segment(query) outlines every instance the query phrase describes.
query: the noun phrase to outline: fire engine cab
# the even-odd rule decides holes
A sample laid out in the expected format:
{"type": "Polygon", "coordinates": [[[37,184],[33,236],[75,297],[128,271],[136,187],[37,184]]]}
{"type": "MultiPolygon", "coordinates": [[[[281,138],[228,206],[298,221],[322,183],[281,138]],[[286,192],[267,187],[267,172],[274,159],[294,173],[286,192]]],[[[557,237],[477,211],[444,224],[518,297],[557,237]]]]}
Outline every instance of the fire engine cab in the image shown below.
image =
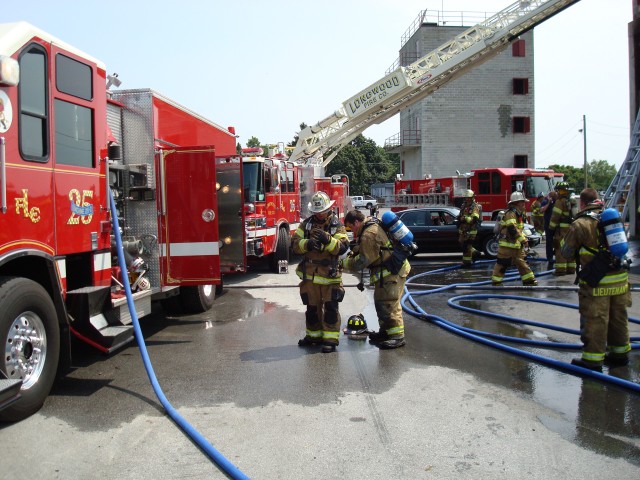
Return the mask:
{"type": "Polygon", "coordinates": [[[306,209],[312,195],[318,191],[325,191],[335,203],[335,211],[340,218],[344,218],[348,193],[348,179],[344,174],[327,177],[319,175],[319,168],[295,163],[289,160],[282,142],[264,156],[264,150],[259,147],[242,148],[243,192],[245,211],[246,253],[249,261],[267,259],[271,270],[277,272],[284,263],[288,263],[290,258],[291,236],[308,213],[306,209]]]}
{"type": "Polygon", "coordinates": [[[540,192],[546,194],[554,189],[556,183],[563,180],[563,174],[549,169],[499,168],[474,169],[470,172],[450,177],[436,178],[428,178],[420,180],[409,180],[397,179],[394,185],[394,199],[390,206],[393,211],[398,211],[410,208],[417,208],[429,205],[451,205],[459,207],[462,203],[464,193],[468,188],[475,192],[477,202],[482,206],[484,220],[495,220],[500,211],[506,209],[511,193],[515,191],[522,191],[527,199],[534,201],[540,192]]]}
{"type": "Polygon", "coordinates": [[[114,76],[107,76],[102,62],[26,23],[0,24],[0,338],[4,351],[0,366],[0,420],[16,421],[38,410],[51,389],[59,364],[69,363],[72,336],[108,354],[133,339],[132,319],[121,287],[127,276],[131,284],[138,317],[151,313],[151,301],[159,298],[172,308],[194,312],[208,310],[222,285],[222,274],[245,270],[244,233],[241,192],[242,164],[235,152],[236,137],[232,129],[223,128],[151,90],[108,91],[109,86],[120,81],[114,76]],[[124,270],[118,265],[111,218],[117,216],[127,265],[124,270]],[[116,211],[110,209],[110,194],[115,199],[116,211]]]}

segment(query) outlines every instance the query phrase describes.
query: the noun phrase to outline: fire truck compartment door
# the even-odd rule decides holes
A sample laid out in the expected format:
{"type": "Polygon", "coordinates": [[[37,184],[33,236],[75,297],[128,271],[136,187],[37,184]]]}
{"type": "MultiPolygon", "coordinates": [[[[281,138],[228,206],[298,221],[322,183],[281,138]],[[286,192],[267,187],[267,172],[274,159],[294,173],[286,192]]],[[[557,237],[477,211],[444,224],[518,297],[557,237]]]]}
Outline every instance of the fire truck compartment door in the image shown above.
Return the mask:
{"type": "Polygon", "coordinates": [[[218,191],[219,235],[221,242],[220,259],[222,273],[246,270],[246,249],[245,244],[246,240],[244,216],[244,207],[242,171],[241,157],[235,159],[217,158],[216,173],[217,181],[220,186],[218,191]]]}
{"type": "Polygon", "coordinates": [[[213,147],[181,147],[175,149],[161,151],[158,159],[162,185],[159,197],[160,219],[160,261],[162,268],[162,284],[167,285],[184,285],[217,284],[221,281],[218,226],[218,195],[216,191],[216,178],[215,157],[213,147]]]}

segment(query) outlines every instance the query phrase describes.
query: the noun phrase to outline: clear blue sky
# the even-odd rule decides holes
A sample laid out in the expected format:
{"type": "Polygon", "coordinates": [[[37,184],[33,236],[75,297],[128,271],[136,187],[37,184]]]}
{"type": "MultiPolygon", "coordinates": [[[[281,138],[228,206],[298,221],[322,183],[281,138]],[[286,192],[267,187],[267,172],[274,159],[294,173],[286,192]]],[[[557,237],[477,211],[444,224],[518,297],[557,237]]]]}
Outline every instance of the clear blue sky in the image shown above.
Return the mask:
{"type": "MultiPolygon", "coordinates": [[[[34,0],[22,2],[3,2],[1,22],[25,20],[105,62],[109,73],[118,72],[123,88],[152,88],[221,125],[234,126],[243,146],[254,135],[263,143],[290,142],[302,123],[313,124],[340,108],[342,102],[381,77],[397,58],[401,37],[422,10],[496,12],[511,4],[514,0],[325,0],[316,3],[289,0],[181,1],[141,1],[34,0]]],[[[582,115],[587,115],[587,160],[602,159],[619,166],[626,156],[629,140],[629,92],[627,26],[632,16],[632,0],[583,0],[535,29],[536,161],[539,167],[555,163],[583,166],[582,115]]],[[[382,146],[386,138],[399,132],[399,116],[363,132],[382,146]]]]}

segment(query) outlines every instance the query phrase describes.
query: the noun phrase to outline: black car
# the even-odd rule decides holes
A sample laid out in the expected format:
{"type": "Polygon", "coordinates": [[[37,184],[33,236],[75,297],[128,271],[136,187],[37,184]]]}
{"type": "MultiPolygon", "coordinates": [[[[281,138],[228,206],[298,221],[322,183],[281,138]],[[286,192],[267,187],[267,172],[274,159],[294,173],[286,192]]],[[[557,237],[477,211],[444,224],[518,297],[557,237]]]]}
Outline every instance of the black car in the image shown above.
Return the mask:
{"type": "MultiPolygon", "coordinates": [[[[414,242],[418,247],[417,253],[452,253],[461,252],[461,248],[458,242],[458,229],[456,223],[459,213],[459,209],[455,207],[433,207],[410,209],[395,213],[414,235],[414,242]]],[[[496,258],[498,249],[498,241],[494,231],[495,221],[483,221],[479,228],[474,245],[475,249],[483,252],[487,258],[496,258]]],[[[525,224],[525,234],[528,238],[530,249],[541,243],[541,236],[535,232],[531,225],[525,224]]]]}

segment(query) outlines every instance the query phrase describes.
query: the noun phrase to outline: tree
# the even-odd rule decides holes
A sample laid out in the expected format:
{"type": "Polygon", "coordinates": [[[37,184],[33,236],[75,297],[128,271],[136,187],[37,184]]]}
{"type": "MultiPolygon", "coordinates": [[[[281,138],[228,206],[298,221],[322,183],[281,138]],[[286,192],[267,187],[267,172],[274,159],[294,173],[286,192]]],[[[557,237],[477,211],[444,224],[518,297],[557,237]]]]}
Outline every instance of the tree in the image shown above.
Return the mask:
{"type": "MultiPolygon", "coordinates": [[[[617,171],[616,167],[610,164],[605,160],[594,160],[588,165],[587,186],[600,191],[606,190],[610,184],[617,171]]],[[[548,167],[556,171],[564,174],[564,180],[568,182],[570,187],[577,193],[581,192],[584,187],[584,168],[580,168],[566,165],[551,165],[548,167]]]]}
{"type": "Polygon", "coordinates": [[[246,142],[247,147],[251,148],[260,147],[260,142],[258,138],[254,136],[252,136],[252,137],[248,139],[247,144],[246,142]]]}
{"type": "Polygon", "coordinates": [[[383,148],[376,145],[375,141],[359,134],[352,142],[341,150],[326,168],[326,175],[345,174],[349,176],[350,184],[350,193],[355,196],[370,193],[372,184],[393,181],[399,168],[396,158],[393,162],[383,148]]]}

